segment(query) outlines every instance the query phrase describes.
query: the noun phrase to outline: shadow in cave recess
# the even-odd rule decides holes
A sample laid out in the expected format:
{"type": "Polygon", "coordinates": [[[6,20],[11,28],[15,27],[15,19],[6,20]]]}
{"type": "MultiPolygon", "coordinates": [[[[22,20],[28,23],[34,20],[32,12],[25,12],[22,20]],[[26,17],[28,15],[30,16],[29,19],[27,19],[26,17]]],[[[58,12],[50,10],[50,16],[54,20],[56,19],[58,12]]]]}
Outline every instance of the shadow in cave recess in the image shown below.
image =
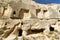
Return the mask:
{"type": "Polygon", "coordinates": [[[27,32],[28,34],[26,35],[34,34],[41,33],[46,29],[42,28],[40,29],[28,30],[27,32]]]}
{"type": "Polygon", "coordinates": [[[54,31],[54,27],[50,26],[49,30],[50,28],[50,31],[54,31]]]}
{"type": "Polygon", "coordinates": [[[18,36],[22,36],[22,29],[20,29],[19,32],[18,36]]]}

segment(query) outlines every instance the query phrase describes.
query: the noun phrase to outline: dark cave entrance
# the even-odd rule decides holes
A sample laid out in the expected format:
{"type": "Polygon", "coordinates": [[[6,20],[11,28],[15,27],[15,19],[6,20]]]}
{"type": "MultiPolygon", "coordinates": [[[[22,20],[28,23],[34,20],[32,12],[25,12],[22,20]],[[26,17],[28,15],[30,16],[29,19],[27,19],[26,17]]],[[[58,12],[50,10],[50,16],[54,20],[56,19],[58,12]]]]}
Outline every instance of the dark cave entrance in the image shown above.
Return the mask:
{"type": "Polygon", "coordinates": [[[19,31],[19,32],[18,36],[22,36],[22,32],[23,32],[21,28],[19,31]]]}

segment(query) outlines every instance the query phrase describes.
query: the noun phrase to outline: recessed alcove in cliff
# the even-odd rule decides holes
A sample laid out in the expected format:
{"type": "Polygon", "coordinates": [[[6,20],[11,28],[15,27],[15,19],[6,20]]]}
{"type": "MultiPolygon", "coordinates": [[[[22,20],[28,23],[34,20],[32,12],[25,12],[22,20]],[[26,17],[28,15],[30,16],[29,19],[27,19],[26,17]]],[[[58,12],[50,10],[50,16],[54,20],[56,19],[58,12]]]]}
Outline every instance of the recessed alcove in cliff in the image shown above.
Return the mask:
{"type": "Polygon", "coordinates": [[[29,30],[27,32],[28,34],[27,35],[33,34],[42,33],[43,33],[45,29],[43,28],[39,29],[29,30]]]}
{"type": "Polygon", "coordinates": [[[27,18],[29,15],[29,10],[23,9],[22,8],[19,12],[19,17],[20,19],[27,18]]]}
{"type": "Polygon", "coordinates": [[[49,30],[52,31],[54,31],[54,27],[50,26],[49,30]]]}
{"type": "Polygon", "coordinates": [[[16,14],[15,10],[13,13],[13,16],[17,15],[16,14]]]}
{"type": "Polygon", "coordinates": [[[18,36],[22,36],[22,29],[20,29],[18,35],[18,36]]]}
{"type": "Polygon", "coordinates": [[[43,10],[43,13],[45,13],[49,10],[43,10]]]}
{"type": "Polygon", "coordinates": [[[10,18],[15,19],[21,19],[29,17],[29,10],[25,9],[21,9],[19,12],[19,14],[17,11],[13,11],[12,16],[11,14],[12,17],[10,18]]]}
{"type": "Polygon", "coordinates": [[[21,25],[23,25],[23,22],[21,22],[21,25]]]}
{"type": "Polygon", "coordinates": [[[36,14],[37,16],[40,11],[41,13],[41,9],[36,9],[36,14]]]}
{"type": "Polygon", "coordinates": [[[4,9],[5,10],[7,10],[6,6],[4,9]]]}
{"type": "Polygon", "coordinates": [[[11,18],[13,19],[17,18],[16,15],[16,11],[13,11],[12,15],[11,13],[11,18]]]}

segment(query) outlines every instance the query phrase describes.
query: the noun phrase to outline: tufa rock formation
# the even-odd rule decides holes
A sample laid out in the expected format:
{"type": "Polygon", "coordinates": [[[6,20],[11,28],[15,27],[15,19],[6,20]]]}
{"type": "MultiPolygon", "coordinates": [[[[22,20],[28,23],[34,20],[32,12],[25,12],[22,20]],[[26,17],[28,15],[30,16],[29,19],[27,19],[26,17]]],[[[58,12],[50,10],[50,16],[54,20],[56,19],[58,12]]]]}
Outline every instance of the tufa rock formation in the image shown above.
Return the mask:
{"type": "Polygon", "coordinates": [[[0,0],[0,40],[60,40],[60,4],[41,4],[37,3],[32,0],[0,0]]]}

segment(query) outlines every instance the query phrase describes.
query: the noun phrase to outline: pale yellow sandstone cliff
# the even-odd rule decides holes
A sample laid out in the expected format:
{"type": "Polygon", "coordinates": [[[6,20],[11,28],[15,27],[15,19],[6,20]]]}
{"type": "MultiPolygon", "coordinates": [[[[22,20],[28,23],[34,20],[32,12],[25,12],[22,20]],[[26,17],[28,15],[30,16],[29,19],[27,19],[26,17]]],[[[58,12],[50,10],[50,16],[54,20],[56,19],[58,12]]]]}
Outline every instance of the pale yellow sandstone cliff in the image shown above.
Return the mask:
{"type": "Polygon", "coordinates": [[[30,0],[0,0],[0,40],[60,40],[60,4],[41,4],[34,2],[36,1],[30,0]]]}

